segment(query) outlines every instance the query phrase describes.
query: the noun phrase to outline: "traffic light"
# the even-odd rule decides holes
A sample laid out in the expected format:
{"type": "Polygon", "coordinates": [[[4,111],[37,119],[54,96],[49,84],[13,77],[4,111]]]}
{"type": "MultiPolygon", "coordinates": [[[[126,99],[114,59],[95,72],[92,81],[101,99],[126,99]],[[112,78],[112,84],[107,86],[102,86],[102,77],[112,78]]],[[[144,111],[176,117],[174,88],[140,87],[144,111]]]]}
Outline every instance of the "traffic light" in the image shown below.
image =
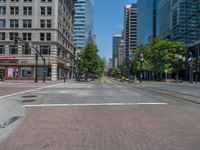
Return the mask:
{"type": "Polygon", "coordinates": [[[16,37],[14,37],[14,45],[16,45],[17,47],[18,43],[18,38],[16,37]]]}
{"type": "Polygon", "coordinates": [[[31,47],[29,42],[25,42],[24,45],[25,50],[31,50],[31,47]]]}
{"type": "Polygon", "coordinates": [[[29,44],[30,43],[26,42],[24,44],[25,49],[28,49],[29,48],[29,44]]]}

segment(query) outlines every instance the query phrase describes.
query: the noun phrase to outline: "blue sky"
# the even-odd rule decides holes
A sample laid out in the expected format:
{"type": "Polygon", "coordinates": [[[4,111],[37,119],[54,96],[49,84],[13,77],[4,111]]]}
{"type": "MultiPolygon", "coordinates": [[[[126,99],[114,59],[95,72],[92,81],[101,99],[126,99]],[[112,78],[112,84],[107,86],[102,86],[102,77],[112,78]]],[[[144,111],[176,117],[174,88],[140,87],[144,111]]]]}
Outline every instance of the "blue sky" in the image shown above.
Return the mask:
{"type": "Polygon", "coordinates": [[[123,26],[124,6],[127,4],[136,2],[138,0],[94,0],[94,33],[96,34],[97,40],[97,44],[101,57],[105,57],[107,60],[111,55],[112,57],[112,37],[114,33],[121,33],[123,26]]]}

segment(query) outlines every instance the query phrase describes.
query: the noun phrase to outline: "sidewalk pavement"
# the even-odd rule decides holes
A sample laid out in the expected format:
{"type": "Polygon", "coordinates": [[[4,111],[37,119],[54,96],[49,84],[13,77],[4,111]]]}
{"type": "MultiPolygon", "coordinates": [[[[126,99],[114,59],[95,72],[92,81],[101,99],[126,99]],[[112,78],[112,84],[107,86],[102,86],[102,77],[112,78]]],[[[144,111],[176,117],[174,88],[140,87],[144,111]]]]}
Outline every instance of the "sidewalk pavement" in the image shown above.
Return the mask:
{"type": "Polygon", "coordinates": [[[23,107],[18,102],[6,99],[1,99],[0,102],[0,142],[6,138],[19,123],[23,120],[25,116],[25,112],[23,107]]]}
{"type": "Polygon", "coordinates": [[[44,87],[50,85],[62,83],[65,84],[75,82],[73,79],[71,80],[66,80],[66,82],[63,81],[65,80],[52,81],[48,81],[43,84],[43,82],[42,81],[38,81],[40,82],[34,84],[34,82],[29,80],[9,80],[0,82],[1,88],[4,89],[9,89],[7,93],[3,90],[3,95],[0,94],[0,142],[6,138],[13,130],[25,117],[25,111],[21,104],[18,102],[12,99],[6,98],[4,96],[21,92],[28,90],[35,89],[35,88],[44,87]],[[14,86],[18,87],[17,90],[12,90],[12,88],[10,88],[14,86]],[[27,85],[27,88],[23,88],[23,86],[26,87],[27,85]],[[30,84],[34,86],[29,86],[30,84]]]}
{"type": "Polygon", "coordinates": [[[200,82],[197,82],[197,85],[195,82],[191,83],[190,83],[187,81],[179,82],[175,83],[177,82],[173,82],[167,81],[169,82],[161,81],[149,81],[143,80],[141,83],[138,79],[135,83],[134,81],[130,82],[127,81],[121,82],[118,80],[114,78],[107,78],[110,79],[115,82],[123,84],[143,84],[148,83],[161,84],[176,85],[183,85],[187,86],[200,87],[200,82]]]}

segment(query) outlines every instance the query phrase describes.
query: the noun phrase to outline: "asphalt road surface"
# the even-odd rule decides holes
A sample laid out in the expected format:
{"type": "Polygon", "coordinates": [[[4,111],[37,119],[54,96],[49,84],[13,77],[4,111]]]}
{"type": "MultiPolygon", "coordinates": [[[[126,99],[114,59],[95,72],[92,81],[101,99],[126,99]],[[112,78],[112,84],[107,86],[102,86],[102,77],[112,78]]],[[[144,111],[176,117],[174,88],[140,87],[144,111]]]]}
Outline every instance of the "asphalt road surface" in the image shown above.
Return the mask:
{"type": "Polygon", "coordinates": [[[176,84],[156,83],[134,84],[129,85],[118,83],[112,80],[97,82],[81,83],[69,82],[52,85],[46,88],[38,89],[28,92],[5,98],[22,104],[25,110],[25,115],[19,124],[12,132],[0,145],[0,150],[200,150],[200,99],[199,86],[193,86],[176,84]]]}

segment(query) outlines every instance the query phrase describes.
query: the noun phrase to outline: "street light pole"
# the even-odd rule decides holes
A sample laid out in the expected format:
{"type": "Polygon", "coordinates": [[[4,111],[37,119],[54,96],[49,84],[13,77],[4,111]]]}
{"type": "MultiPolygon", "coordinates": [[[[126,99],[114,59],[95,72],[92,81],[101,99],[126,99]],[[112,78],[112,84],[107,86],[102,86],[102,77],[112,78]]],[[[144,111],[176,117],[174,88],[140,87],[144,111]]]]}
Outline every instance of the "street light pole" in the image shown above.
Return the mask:
{"type": "Polygon", "coordinates": [[[198,55],[199,49],[199,42],[196,44],[198,44],[197,47],[196,51],[195,49],[196,55],[195,53],[196,57],[195,70],[196,70],[195,73],[195,84],[197,84],[198,78],[198,59],[199,53],[198,55]]]}
{"type": "Polygon", "coordinates": [[[44,57],[43,63],[44,61],[43,72],[43,82],[47,81],[46,80],[46,59],[44,57]]]}
{"type": "Polygon", "coordinates": [[[192,66],[193,62],[192,57],[192,53],[190,52],[189,54],[190,56],[188,60],[189,66],[189,83],[193,83],[193,79],[192,74],[193,76],[192,71],[192,66]]]}
{"type": "Polygon", "coordinates": [[[143,70],[142,65],[143,67],[143,62],[144,58],[143,53],[140,53],[140,82],[142,82],[143,78],[143,70]]]}
{"type": "Polygon", "coordinates": [[[36,61],[35,68],[36,66],[35,71],[35,82],[38,82],[38,54],[42,59],[44,64],[43,71],[43,82],[47,81],[46,80],[46,63],[45,59],[38,50],[38,48],[33,46],[31,42],[29,42],[31,41],[27,42],[23,40],[21,40],[23,39],[19,37],[15,37],[14,40],[14,44],[17,45],[18,45],[18,44],[20,41],[24,43],[25,48],[32,49],[32,48],[36,51],[35,58],[36,61]]]}
{"type": "Polygon", "coordinates": [[[38,80],[38,53],[36,51],[35,58],[36,62],[35,67],[35,81],[37,84],[38,80]]]}
{"type": "Polygon", "coordinates": [[[79,53],[77,53],[76,59],[77,57],[76,62],[76,81],[80,81],[79,78],[79,71],[78,67],[79,61],[79,53]]]}

